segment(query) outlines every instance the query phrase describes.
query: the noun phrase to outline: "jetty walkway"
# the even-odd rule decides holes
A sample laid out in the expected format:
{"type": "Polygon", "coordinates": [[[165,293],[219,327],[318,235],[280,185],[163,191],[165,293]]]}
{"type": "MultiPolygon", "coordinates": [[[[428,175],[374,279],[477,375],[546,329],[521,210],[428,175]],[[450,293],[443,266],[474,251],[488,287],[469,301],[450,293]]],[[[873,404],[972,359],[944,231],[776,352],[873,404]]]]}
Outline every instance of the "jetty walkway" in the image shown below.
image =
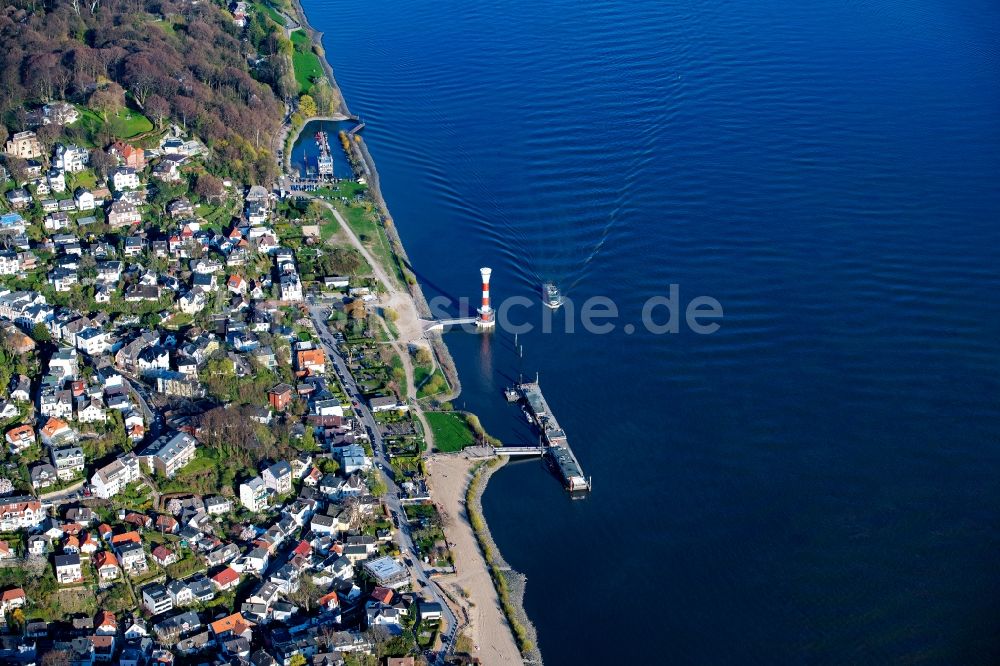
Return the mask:
{"type": "Polygon", "coordinates": [[[591,479],[585,475],[581,466],[570,446],[565,432],[559,424],[545,399],[538,382],[522,382],[508,392],[508,400],[521,402],[541,434],[546,455],[562,478],[565,485],[572,492],[585,492],[591,490],[591,479]]]}

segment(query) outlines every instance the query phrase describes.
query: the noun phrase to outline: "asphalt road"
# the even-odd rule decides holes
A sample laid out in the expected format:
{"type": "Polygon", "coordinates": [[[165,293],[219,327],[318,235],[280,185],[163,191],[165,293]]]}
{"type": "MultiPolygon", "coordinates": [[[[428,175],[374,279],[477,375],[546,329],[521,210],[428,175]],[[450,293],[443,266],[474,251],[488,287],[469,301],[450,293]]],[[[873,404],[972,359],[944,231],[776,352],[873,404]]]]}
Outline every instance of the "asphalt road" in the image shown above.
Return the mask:
{"type": "Polygon", "coordinates": [[[420,563],[399,498],[400,491],[393,478],[384,443],[377,424],[344,360],[337,350],[333,334],[326,325],[325,315],[330,309],[311,300],[307,302],[311,318],[326,352],[351,400],[359,404],[354,410],[369,431],[376,463],[380,465],[387,489],[384,500],[392,516],[398,516],[400,528],[395,531],[401,552],[415,564],[411,572],[423,585],[420,591],[431,596],[442,608],[447,630],[442,632],[442,651],[433,663],[441,663],[445,655],[453,651],[455,635],[458,627],[457,619],[437,585],[430,580],[420,563]]]}

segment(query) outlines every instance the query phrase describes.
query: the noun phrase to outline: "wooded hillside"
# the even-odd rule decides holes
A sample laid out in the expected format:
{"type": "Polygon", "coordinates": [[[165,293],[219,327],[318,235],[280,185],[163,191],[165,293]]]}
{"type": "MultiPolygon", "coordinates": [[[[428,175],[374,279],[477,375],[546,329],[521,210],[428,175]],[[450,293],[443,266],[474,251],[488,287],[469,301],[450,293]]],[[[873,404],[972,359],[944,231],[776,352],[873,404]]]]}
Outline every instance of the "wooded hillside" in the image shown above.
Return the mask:
{"type": "Polygon", "coordinates": [[[291,100],[300,92],[292,70],[291,45],[275,23],[265,15],[251,13],[246,29],[234,24],[233,17],[222,5],[205,0],[196,3],[176,0],[61,0],[46,2],[19,0],[0,3],[0,114],[9,133],[26,129],[26,109],[58,99],[84,104],[107,115],[118,103],[136,109],[160,125],[170,119],[195,131],[212,149],[212,170],[251,183],[271,181],[276,169],[270,150],[271,139],[285,112],[282,99],[291,100]]]}

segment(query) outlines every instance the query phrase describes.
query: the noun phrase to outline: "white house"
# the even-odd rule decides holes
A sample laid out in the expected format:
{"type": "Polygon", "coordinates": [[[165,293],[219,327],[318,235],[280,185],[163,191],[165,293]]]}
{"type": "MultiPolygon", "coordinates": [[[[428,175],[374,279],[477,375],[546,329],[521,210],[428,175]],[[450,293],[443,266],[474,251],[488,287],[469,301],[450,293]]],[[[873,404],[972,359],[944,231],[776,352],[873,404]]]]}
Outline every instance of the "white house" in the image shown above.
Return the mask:
{"type": "Polygon", "coordinates": [[[280,278],[280,284],[281,300],[286,301],[295,302],[303,300],[303,293],[301,281],[296,273],[283,273],[280,278]]]}
{"type": "Polygon", "coordinates": [[[107,423],[106,411],[99,399],[92,399],[83,406],[78,406],[77,411],[77,421],[80,423],[96,423],[94,422],[107,423]]]}
{"type": "Polygon", "coordinates": [[[112,173],[112,183],[115,190],[118,191],[129,189],[136,189],[141,185],[136,170],[131,167],[120,167],[112,173]]]}
{"type": "Polygon", "coordinates": [[[292,477],[290,464],[286,461],[280,461],[263,470],[262,474],[262,478],[266,487],[278,495],[282,495],[290,492],[292,488],[292,477]]]}
{"type": "Polygon", "coordinates": [[[21,264],[20,257],[14,252],[0,252],[0,274],[5,275],[15,275],[21,272],[21,264]]]}
{"type": "Polygon", "coordinates": [[[59,231],[68,228],[70,221],[69,215],[64,212],[56,212],[48,215],[44,218],[43,226],[46,231],[59,231]]]}
{"type": "Polygon", "coordinates": [[[95,495],[103,499],[108,499],[120,492],[130,483],[140,478],[140,470],[138,460],[132,452],[123,455],[97,471],[91,478],[91,485],[95,495]]]}
{"type": "Polygon", "coordinates": [[[32,528],[37,526],[45,519],[46,513],[39,500],[28,496],[7,496],[0,498],[0,529],[7,531],[32,528]]]}
{"type": "Polygon", "coordinates": [[[178,308],[182,313],[189,314],[195,314],[201,311],[207,304],[205,293],[200,287],[195,287],[179,298],[178,303],[178,308]]]}
{"type": "Polygon", "coordinates": [[[108,333],[96,327],[90,327],[81,331],[76,337],[76,348],[90,356],[97,356],[106,352],[110,348],[109,337],[108,333]]]}
{"type": "Polygon", "coordinates": [[[252,512],[256,513],[262,511],[267,508],[268,502],[268,489],[261,477],[253,477],[240,485],[239,490],[240,501],[242,505],[252,512]]]}
{"type": "Polygon", "coordinates": [[[65,481],[73,480],[79,473],[83,472],[85,465],[85,459],[84,454],[81,448],[77,446],[70,446],[64,448],[54,449],[50,449],[52,464],[56,468],[58,478],[65,481]]]}
{"type": "Polygon", "coordinates": [[[76,379],[78,364],[78,355],[75,349],[61,349],[50,357],[48,373],[58,377],[63,381],[76,379]]]}
{"type": "Polygon", "coordinates": [[[187,433],[177,432],[172,434],[168,433],[161,436],[144,449],[140,456],[140,461],[150,466],[157,472],[169,478],[174,476],[178,470],[192,461],[196,453],[196,440],[187,433]]]}
{"type": "Polygon", "coordinates": [[[169,611],[173,608],[173,601],[164,585],[157,583],[145,587],[142,591],[143,605],[151,614],[155,615],[169,611]]]}
{"type": "Polygon", "coordinates": [[[46,178],[51,192],[56,193],[61,193],[66,191],[66,183],[63,171],[56,168],[48,170],[46,178]]]}
{"type": "Polygon", "coordinates": [[[56,146],[54,163],[57,168],[69,173],[77,173],[82,171],[88,166],[90,159],[90,153],[85,149],[75,145],[65,146],[61,144],[56,146]]]}
{"type": "Polygon", "coordinates": [[[74,200],[78,211],[93,211],[96,207],[95,196],[90,191],[83,188],[78,188],[74,193],[74,200]]]}
{"type": "Polygon", "coordinates": [[[83,578],[79,554],[72,553],[72,554],[57,555],[55,558],[55,571],[58,584],[73,584],[83,582],[83,578]]]}
{"type": "Polygon", "coordinates": [[[232,508],[232,502],[227,498],[220,495],[211,497],[205,499],[205,510],[210,515],[219,515],[229,512],[232,508]]]}

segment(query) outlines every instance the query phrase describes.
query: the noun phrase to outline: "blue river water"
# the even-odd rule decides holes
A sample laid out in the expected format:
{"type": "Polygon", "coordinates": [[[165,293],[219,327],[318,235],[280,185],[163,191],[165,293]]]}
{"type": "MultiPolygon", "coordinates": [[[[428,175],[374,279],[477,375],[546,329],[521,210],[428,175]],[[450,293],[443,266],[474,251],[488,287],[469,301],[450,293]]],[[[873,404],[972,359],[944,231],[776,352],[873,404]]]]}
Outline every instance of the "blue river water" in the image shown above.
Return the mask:
{"type": "Polygon", "coordinates": [[[1000,5],[991,0],[772,0],[738,3],[715,0],[378,2],[303,0],[353,112],[361,115],[390,209],[427,294],[478,299],[480,265],[493,267],[493,299],[531,298],[520,318],[540,318],[539,284],[554,279],[577,308],[594,295],[612,298],[621,314],[612,333],[533,332],[520,335],[523,358],[508,335],[447,334],[465,386],[457,406],[477,411],[490,431],[512,444],[533,438],[521,413],[504,403],[500,390],[522,373],[540,381],[594,487],[589,498],[573,502],[539,462],[516,463],[495,474],[484,499],[487,520],[506,559],[529,577],[525,602],[547,664],[638,663],[703,664],[1000,663],[1000,351],[1000,5]],[[653,334],[640,325],[647,299],[668,294],[677,283],[682,307],[700,295],[717,299],[725,311],[716,334],[653,334]]]}
{"type": "Polygon", "coordinates": [[[337,178],[352,178],[354,174],[345,152],[341,147],[339,132],[344,131],[350,131],[356,123],[348,121],[339,122],[323,121],[310,121],[302,130],[293,147],[290,157],[290,167],[302,177],[312,178],[317,176],[318,172],[319,143],[315,135],[321,131],[326,132],[331,154],[333,161],[333,175],[337,178]]]}

